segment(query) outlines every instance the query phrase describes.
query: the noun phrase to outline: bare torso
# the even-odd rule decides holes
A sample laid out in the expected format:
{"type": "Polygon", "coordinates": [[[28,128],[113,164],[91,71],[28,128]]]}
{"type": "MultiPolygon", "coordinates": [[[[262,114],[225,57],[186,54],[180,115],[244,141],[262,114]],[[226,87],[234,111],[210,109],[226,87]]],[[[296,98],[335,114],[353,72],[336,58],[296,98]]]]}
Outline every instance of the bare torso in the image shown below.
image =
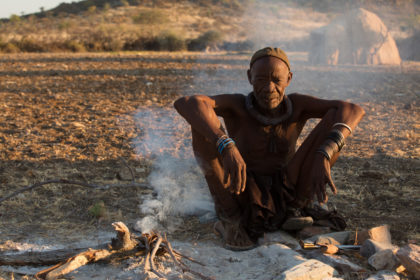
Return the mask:
{"type": "MultiPolygon", "coordinates": [[[[238,95],[237,100],[233,105],[232,113],[227,115],[219,114],[223,117],[230,137],[234,139],[239,150],[247,166],[247,169],[263,174],[272,174],[285,166],[295,153],[297,139],[301,132],[306,120],[299,120],[299,115],[297,110],[293,110],[292,116],[285,121],[277,125],[266,125],[262,124],[252,116],[248,112],[245,105],[245,96],[238,95]]],[[[290,97],[293,105],[293,96],[291,98],[290,97]]]]}

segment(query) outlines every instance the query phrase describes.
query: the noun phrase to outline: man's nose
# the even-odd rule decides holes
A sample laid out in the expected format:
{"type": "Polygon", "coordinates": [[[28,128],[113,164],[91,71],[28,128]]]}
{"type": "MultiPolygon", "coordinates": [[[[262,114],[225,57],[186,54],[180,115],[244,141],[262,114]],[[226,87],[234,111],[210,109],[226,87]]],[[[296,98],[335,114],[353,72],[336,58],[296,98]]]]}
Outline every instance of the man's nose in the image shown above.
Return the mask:
{"type": "Polygon", "coordinates": [[[271,81],[269,81],[267,85],[267,91],[270,92],[270,93],[275,91],[276,87],[275,88],[275,83],[271,81]]]}

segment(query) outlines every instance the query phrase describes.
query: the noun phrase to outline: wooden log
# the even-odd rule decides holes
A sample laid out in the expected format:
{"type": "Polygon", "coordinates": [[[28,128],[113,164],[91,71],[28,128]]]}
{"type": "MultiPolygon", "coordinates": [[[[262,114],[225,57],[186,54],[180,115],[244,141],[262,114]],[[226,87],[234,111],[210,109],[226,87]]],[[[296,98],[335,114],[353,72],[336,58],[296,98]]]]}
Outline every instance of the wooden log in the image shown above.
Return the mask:
{"type": "MultiPolygon", "coordinates": [[[[89,246],[84,248],[69,248],[53,250],[43,251],[27,251],[19,253],[14,253],[9,251],[5,252],[0,252],[0,265],[8,265],[17,266],[34,265],[38,266],[56,264],[64,261],[71,257],[89,249],[89,246]]],[[[98,246],[92,247],[95,249],[106,249],[109,243],[105,243],[98,246]]]]}

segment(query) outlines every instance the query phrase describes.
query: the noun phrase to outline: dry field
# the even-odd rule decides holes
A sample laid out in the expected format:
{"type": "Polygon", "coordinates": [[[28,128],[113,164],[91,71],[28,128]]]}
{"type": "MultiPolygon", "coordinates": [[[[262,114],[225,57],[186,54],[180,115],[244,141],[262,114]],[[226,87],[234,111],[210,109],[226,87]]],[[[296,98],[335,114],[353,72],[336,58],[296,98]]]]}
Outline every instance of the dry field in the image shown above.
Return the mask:
{"type": "MultiPolygon", "coordinates": [[[[144,143],[147,131],[160,131],[169,138],[158,152],[183,160],[192,154],[176,152],[189,144],[188,127],[173,112],[172,103],[177,97],[188,94],[211,94],[249,91],[245,75],[250,54],[146,53],[114,53],[110,54],[24,54],[4,55],[0,57],[0,199],[24,186],[52,179],[66,179],[104,186],[108,184],[130,184],[132,171],[137,182],[147,184],[147,177],[153,165],[155,157],[144,143]],[[146,111],[152,119],[135,119],[146,111]],[[158,122],[169,117],[173,122],[158,122]]],[[[340,193],[330,200],[348,218],[349,229],[364,228],[386,223],[390,225],[393,238],[399,246],[413,240],[418,243],[420,239],[420,164],[419,128],[420,64],[406,61],[401,67],[325,66],[319,67],[307,65],[305,53],[290,53],[295,78],[288,92],[296,91],[321,97],[345,99],[362,105],[367,114],[347,144],[333,171],[333,176],[340,193]]],[[[95,189],[76,185],[48,184],[18,195],[0,204],[0,243],[6,249],[10,241],[43,244],[69,243],[89,238],[101,232],[112,232],[111,222],[119,220],[131,225],[142,216],[138,207],[143,195],[153,193],[148,187],[116,187],[95,189]],[[92,209],[96,205],[105,205],[99,214],[92,209]]],[[[211,238],[211,224],[201,225],[195,217],[185,217],[184,227],[169,236],[181,240],[211,238]]]]}

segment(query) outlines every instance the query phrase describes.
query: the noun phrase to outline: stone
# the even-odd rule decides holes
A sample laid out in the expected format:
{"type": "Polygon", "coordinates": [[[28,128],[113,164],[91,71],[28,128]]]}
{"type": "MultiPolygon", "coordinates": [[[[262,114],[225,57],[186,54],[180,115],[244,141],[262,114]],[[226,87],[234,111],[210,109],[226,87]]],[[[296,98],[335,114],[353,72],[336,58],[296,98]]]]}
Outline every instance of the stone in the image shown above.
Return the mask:
{"type": "Polygon", "coordinates": [[[258,239],[258,243],[260,246],[263,245],[275,244],[276,243],[284,244],[293,249],[300,248],[300,246],[297,240],[292,236],[286,232],[282,231],[283,230],[279,230],[274,232],[265,233],[264,236],[258,239]]]}
{"type": "Polygon", "coordinates": [[[385,271],[381,271],[374,275],[366,279],[367,280],[400,280],[400,277],[395,272],[391,271],[383,270],[385,271]]]}
{"type": "Polygon", "coordinates": [[[363,244],[361,248],[360,249],[360,254],[366,258],[368,258],[380,251],[388,249],[394,250],[398,249],[398,247],[389,243],[383,243],[379,242],[369,239],[367,239],[363,244]]]}
{"type": "Polygon", "coordinates": [[[328,234],[317,235],[305,240],[305,242],[312,243],[327,245],[328,244],[338,245],[342,245],[347,244],[350,237],[351,233],[350,231],[343,231],[339,232],[335,232],[327,233],[328,234]]]}
{"type": "Polygon", "coordinates": [[[312,250],[314,251],[309,251],[303,255],[307,258],[314,259],[316,259],[333,267],[341,274],[350,274],[354,272],[363,272],[367,270],[364,268],[350,261],[346,256],[342,255],[331,255],[323,254],[316,250],[312,250]]]}
{"type": "Polygon", "coordinates": [[[296,238],[303,239],[301,240],[307,239],[313,236],[318,235],[325,234],[331,232],[331,230],[329,227],[315,226],[308,226],[299,231],[296,236],[298,237],[296,238]]]}
{"type": "Polygon", "coordinates": [[[313,218],[309,216],[305,216],[307,217],[291,217],[289,218],[283,223],[282,228],[284,230],[293,231],[302,229],[313,224],[313,218]]]}
{"type": "Polygon", "coordinates": [[[338,275],[338,272],[331,266],[319,261],[314,259],[311,259],[304,262],[286,270],[280,275],[279,279],[288,280],[319,280],[338,275]]]}
{"type": "Polygon", "coordinates": [[[369,239],[382,243],[387,243],[391,244],[392,243],[391,236],[388,225],[383,225],[381,226],[375,227],[368,230],[365,230],[358,233],[357,236],[356,244],[359,245],[363,244],[367,239],[369,239]]]}
{"type": "Polygon", "coordinates": [[[378,252],[369,257],[368,262],[369,264],[377,270],[391,270],[395,269],[398,265],[399,264],[397,259],[395,255],[394,254],[393,250],[390,249],[386,249],[378,252]]]}
{"type": "Polygon", "coordinates": [[[310,40],[309,61],[314,64],[330,64],[334,65],[341,64],[371,64],[375,65],[379,64],[400,65],[401,59],[396,43],[383,22],[377,15],[364,9],[360,8],[349,11],[343,15],[339,16],[328,25],[312,31],[310,35],[310,40]]]}
{"type": "Polygon", "coordinates": [[[296,266],[307,261],[304,257],[295,251],[294,251],[287,246],[282,244],[273,244],[269,245],[265,245],[261,246],[256,249],[257,253],[271,264],[280,264],[284,267],[287,268],[296,266]]]}
{"type": "Polygon", "coordinates": [[[339,248],[337,246],[330,244],[326,245],[321,248],[321,251],[325,254],[335,254],[339,252],[339,248]]]}
{"type": "Polygon", "coordinates": [[[117,173],[116,176],[118,180],[127,181],[132,181],[133,179],[133,177],[129,169],[124,167],[125,168],[121,168],[117,173]]]}
{"type": "Polygon", "coordinates": [[[397,250],[396,255],[397,257],[401,263],[406,269],[408,271],[413,274],[416,279],[420,279],[420,246],[413,244],[409,244],[397,250]]]}

